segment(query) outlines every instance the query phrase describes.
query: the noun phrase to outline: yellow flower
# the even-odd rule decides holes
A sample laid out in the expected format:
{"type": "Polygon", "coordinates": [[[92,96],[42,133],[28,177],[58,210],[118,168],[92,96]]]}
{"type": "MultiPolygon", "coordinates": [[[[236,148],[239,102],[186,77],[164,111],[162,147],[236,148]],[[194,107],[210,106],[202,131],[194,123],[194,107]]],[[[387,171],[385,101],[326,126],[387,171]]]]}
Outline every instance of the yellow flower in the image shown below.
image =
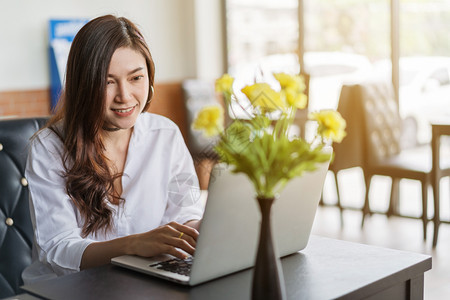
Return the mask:
{"type": "Polygon", "coordinates": [[[287,89],[291,89],[300,93],[303,93],[306,87],[302,77],[299,75],[291,75],[284,73],[276,73],[272,75],[274,75],[275,79],[279,82],[282,89],[283,90],[287,89]]]}
{"type": "Polygon", "coordinates": [[[304,93],[306,86],[303,79],[300,75],[291,75],[284,73],[277,73],[273,74],[275,78],[279,83],[281,87],[281,93],[285,96],[288,105],[296,108],[301,109],[305,108],[307,103],[307,97],[304,93]]]}
{"type": "Polygon", "coordinates": [[[340,114],[332,110],[311,113],[309,117],[315,119],[319,124],[318,129],[311,142],[297,136],[291,136],[289,130],[294,121],[295,108],[304,108],[307,102],[303,77],[299,75],[289,75],[285,73],[273,74],[281,87],[272,88],[268,83],[262,82],[250,84],[241,90],[251,103],[253,109],[249,119],[229,118],[230,124],[224,129],[224,112],[233,112],[233,104],[237,104],[243,108],[240,98],[232,89],[233,78],[226,74],[216,81],[216,91],[221,92],[225,103],[224,109],[221,105],[205,107],[201,110],[192,125],[192,129],[204,131],[205,135],[210,136],[220,133],[218,137],[210,140],[214,145],[213,151],[217,154],[218,160],[232,167],[232,172],[245,174],[252,183],[257,196],[268,198],[280,193],[284,187],[290,180],[316,168],[319,164],[330,161],[331,154],[322,147],[332,141],[340,142],[346,134],[344,129],[346,124],[340,114]]]}
{"type": "Polygon", "coordinates": [[[296,92],[295,90],[291,89],[285,89],[284,92],[286,99],[286,100],[289,105],[298,109],[303,109],[306,107],[307,103],[307,96],[303,93],[296,92]]]}
{"type": "Polygon", "coordinates": [[[232,87],[234,80],[234,78],[227,74],[224,74],[221,78],[217,79],[215,83],[215,90],[218,92],[232,94],[232,87]]]}
{"type": "Polygon", "coordinates": [[[339,112],[332,110],[323,110],[319,112],[314,112],[309,114],[309,118],[317,121],[319,126],[318,127],[318,132],[323,138],[330,139],[335,142],[341,142],[346,135],[345,129],[346,125],[346,121],[342,117],[339,112]]]}
{"type": "Polygon", "coordinates": [[[266,111],[285,110],[286,106],[280,94],[272,89],[269,84],[265,83],[256,83],[252,85],[246,86],[241,90],[247,97],[255,108],[261,108],[262,111],[266,111]]]}
{"type": "Polygon", "coordinates": [[[224,130],[224,112],[221,106],[214,105],[206,106],[201,109],[198,114],[192,125],[194,129],[203,131],[205,136],[210,137],[217,135],[224,130]]]}

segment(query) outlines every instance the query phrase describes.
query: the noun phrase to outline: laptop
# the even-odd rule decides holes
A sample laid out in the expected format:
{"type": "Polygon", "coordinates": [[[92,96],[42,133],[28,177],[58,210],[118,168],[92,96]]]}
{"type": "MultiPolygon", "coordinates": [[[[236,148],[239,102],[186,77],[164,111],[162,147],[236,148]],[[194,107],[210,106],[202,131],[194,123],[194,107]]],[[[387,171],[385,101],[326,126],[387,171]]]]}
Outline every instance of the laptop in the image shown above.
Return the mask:
{"type": "MultiPolygon", "coordinates": [[[[254,266],[259,235],[260,214],[253,186],[244,174],[231,174],[229,167],[219,163],[212,170],[206,204],[194,257],[189,258],[186,262],[168,255],[164,255],[148,258],[126,255],[113,258],[111,262],[116,265],[183,284],[192,286],[224,276],[254,266]],[[173,269],[178,268],[181,261],[181,269],[175,273],[173,269]]],[[[275,251],[282,257],[295,253],[305,248],[308,242],[329,164],[323,162],[314,172],[305,172],[302,177],[295,178],[286,185],[278,199],[274,203],[272,210],[272,232],[275,243],[275,251]]]]}

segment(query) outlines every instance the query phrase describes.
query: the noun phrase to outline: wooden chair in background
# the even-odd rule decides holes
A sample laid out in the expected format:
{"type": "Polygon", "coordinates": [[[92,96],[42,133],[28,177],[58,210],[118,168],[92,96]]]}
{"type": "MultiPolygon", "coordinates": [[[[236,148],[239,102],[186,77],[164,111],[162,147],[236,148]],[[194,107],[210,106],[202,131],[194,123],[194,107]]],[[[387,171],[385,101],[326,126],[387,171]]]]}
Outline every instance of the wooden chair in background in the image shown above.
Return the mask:
{"type": "MultiPolygon", "coordinates": [[[[446,120],[438,121],[432,123],[432,139],[431,143],[432,149],[432,159],[433,165],[432,178],[432,182],[435,187],[433,190],[434,202],[434,209],[435,213],[433,219],[434,226],[433,243],[433,247],[436,247],[438,238],[438,233],[441,220],[440,217],[440,184],[442,177],[450,177],[450,157],[448,148],[445,156],[441,154],[441,138],[445,136],[448,138],[450,135],[450,119],[446,120]]],[[[449,191],[450,189],[450,181],[449,183],[449,191]]]]}
{"type": "MultiPolygon", "coordinates": [[[[415,142],[415,136],[410,131],[411,126],[400,117],[398,104],[394,96],[392,85],[387,82],[367,82],[358,84],[343,86],[338,106],[338,110],[347,121],[348,135],[341,144],[334,145],[335,159],[330,168],[335,174],[336,186],[338,172],[343,169],[357,166],[362,168],[366,187],[364,205],[362,209],[362,226],[367,215],[371,214],[369,195],[371,180],[374,175],[389,176],[392,180],[389,208],[386,212],[387,216],[400,215],[398,211],[399,191],[399,183],[401,179],[410,179],[420,181],[422,190],[422,208],[423,238],[426,239],[428,218],[427,208],[428,204],[428,187],[432,186],[435,197],[435,236],[437,241],[437,227],[439,223],[439,197],[439,179],[446,175],[450,166],[445,166],[438,163],[433,163],[433,157],[430,145],[421,145],[415,142]],[[405,135],[411,137],[405,139],[405,135]]],[[[338,206],[340,206],[340,200],[338,191],[338,206]]],[[[432,244],[436,246],[436,240],[432,244]]]]}

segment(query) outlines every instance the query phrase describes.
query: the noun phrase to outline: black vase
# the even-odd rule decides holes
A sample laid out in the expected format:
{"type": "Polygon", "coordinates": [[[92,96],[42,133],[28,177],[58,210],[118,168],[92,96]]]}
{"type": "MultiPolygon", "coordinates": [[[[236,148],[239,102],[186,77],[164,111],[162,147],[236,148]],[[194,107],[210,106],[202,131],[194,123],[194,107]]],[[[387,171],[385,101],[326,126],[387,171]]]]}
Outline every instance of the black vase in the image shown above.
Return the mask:
{"type": "Polygon", "coordinates": [[[260,209],[262,218],[261,222],[259,243],[257,251],[256,259],[253,276],[252,293],[252,300],[267,299],[283,299],[285,298],[283,274],[282,273],[280,261],[274,250],[271,228],[271,208],[275,198],[262,198],[258,197],[257,199],[260,209]]]}

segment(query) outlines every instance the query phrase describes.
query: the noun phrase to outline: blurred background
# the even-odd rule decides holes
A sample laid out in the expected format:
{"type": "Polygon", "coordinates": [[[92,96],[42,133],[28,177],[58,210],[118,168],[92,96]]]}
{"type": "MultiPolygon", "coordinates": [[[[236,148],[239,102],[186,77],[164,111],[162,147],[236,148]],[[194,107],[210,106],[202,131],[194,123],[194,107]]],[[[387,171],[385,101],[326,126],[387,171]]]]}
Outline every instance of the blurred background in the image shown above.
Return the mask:
{"type": "Polygon", "coordinates": [[[419,140],[428,141],[431,137],[430,129],[427,125],[428,118],[441,114],[450,116],[450,36],[447,32],[450,28],[450,0],[332,0],[301,1],[293,0],[268,1],[254,0],[227,0],[226,24],[227,28],[227,55],[229,71],[239,76],[243,73],[252,78],[259,71],[257,67],[264,72],[271,71],[300,71],[300,66],[311,76],[310,87],[310,109],[336,108],[342,83],[354,81],[368,76],[388,79],[392,78],[398,96],[402,117],[412,115],[418,119],[420,125],[419,140]]]}
{"type": "MultiPolygon", "coordinates": [[[[190,80],[199,80],[213,86],[213,81],[227,71],[236,78],[236,88],[257,79],[265,78],[273,72],[303,73],[309,75],[309,110],[338,107],[342,86],[376,78],[392,83],[394,95],[402,119],[412,117],[417,128],[417,143],[431,142],[431,119],[450,120],[450,0],[127,0],[18,0],[12,1],[0,0],[0,118],[46,116],[51,114],[52,98],[64,79],[64,61],[68,46],[66,42],[53,43],[57,31],[50,21],[66,21],[73,25],[64,28],[72,35],[87,20],[105,14],[128,17],[140,27],[149,46],[156,64],[155,95],[151,110],[169,117],[177,123],[191,148],[193,143],[189,122],[203,100],[195,105],[195,96],[205,95],[185,84],[190,80]]],[[[450,279],[449,235],[450,201],[448,176],[442,180],[441,202],[442,206],[441,217],[448,222],[442,225],[438,247],[431,249],[422,238],[420,216],[422,212],[420,182],[402,179],[399,212],[414,218],[387,218],[383,215],[372,217],[361,230],[360,223],[365,191],[361,168],[353,168],[343,172],[341,180],[342,206],[356,208],[344,211],[345,227],[340,224],[338,211],[324,206],[319,208],[313,233],[355,241],[433,254],[433,270],[425,274],[425,299],[443,299],[450,294],[448,283],[450,279]]],[[[390,178],[376,175],[370,192],[373,210],[385,212],[389,204],[390,178]]],[[[324,187],[323,204],[335,204],[336,192],[330,173],[324,187]]],[[[432,194],[430,190],[430,219],[433,215],[432,194]]],[[[210,97],[211,91],[207,89],[205,97],[210,97]]],[[[197,147],[208,147],[208,141],[197,147]]]]}
{"type": "Polygon", "coordinates": [[[450,114],[450,35],[450,0],[442,0],[215,0],[131,0],[126,3],[116,0],[82,0],[46,1],[19,0],[15,1],[2,1],[0,35],[0,116],[46,114],[51,75],[49,50],[50,44],[49,21],[53,19],[88,19],[107,13],[128,17],[141,26],[156,61],[156,82],[161,83],[179,83],[188,78],[215,79],[226,71],[237,77],[242,84],[262,74],[274,71],[303,72],[311,74],[309,109],[336,108],[342,83],[361,79],[365,76],[392,79],[399,102],[402,116],[412,115],[420,122],[419,140],[429,141],[431,136],[427,121],[432,116],[450,114]]]}
{"type": "Polygon", "coordinates": [[[224,69],[222,65],[223,47],[221,36],[221,28],[220,1],[169,0],[133,0],[126,2],[118,0],[107,1],[103,0],[66,0],[62,1],[50,0],[37,2],[30,0],[8,1],[2,0],[0,4],[0,38],[1,42],[0,53],[0,116],[15,115],[21,116],[49,114],[49,95],[51,82],[49,24],[50,20],[90,19],[105,14],[128,17],[140,26],[149,45],[156,63],[156,81],[162,83],[178,83],[187,78],[199,76],[213,78],[219,75],[224,69]]]}

